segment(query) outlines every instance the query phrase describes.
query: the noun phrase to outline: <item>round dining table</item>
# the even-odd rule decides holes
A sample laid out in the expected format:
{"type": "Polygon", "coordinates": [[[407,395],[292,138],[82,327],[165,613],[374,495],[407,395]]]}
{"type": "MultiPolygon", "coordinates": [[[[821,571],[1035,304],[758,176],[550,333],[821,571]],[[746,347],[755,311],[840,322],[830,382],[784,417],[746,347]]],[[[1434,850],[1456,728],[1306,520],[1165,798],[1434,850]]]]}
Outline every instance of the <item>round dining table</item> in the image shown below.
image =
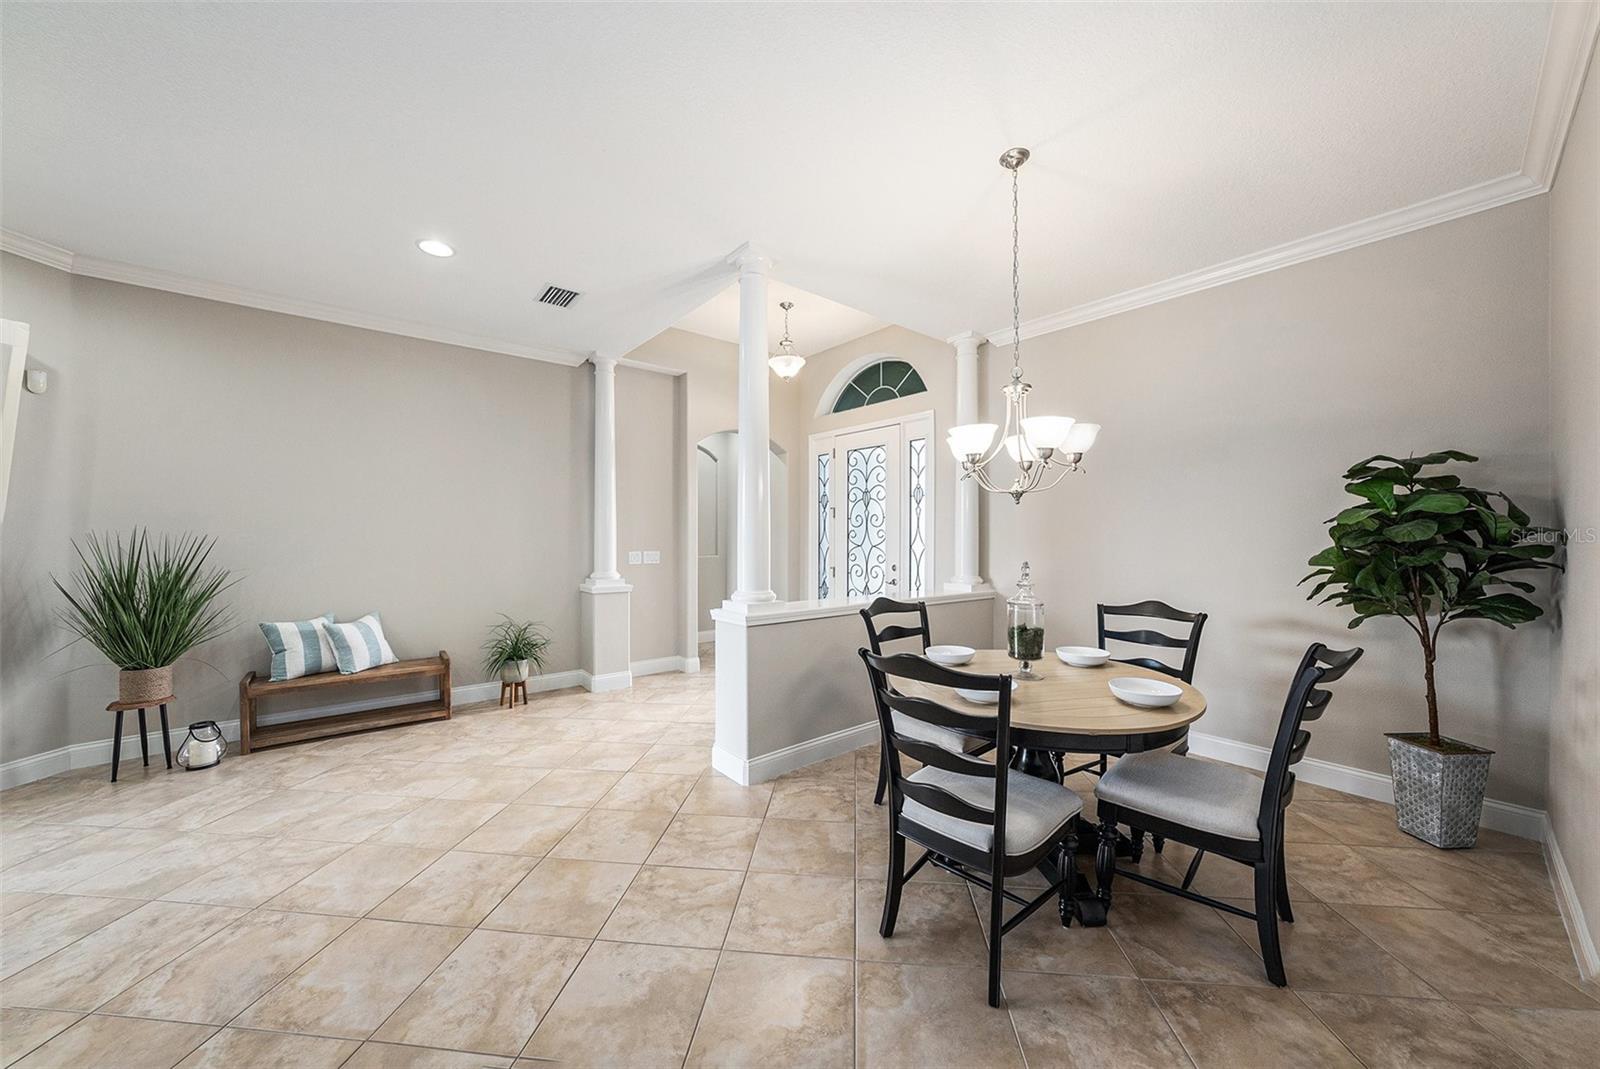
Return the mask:
{"type": "MultiPolygon", "coordinates": [[[[1068,753],[1118,756],[1168,747],[1186,738],[1190,725],[1206,713],[1205,695],[1191,685],[1155,670],[1115,661],[1091,669],[1069,666],[1048,650],[1044,659],[1030,663],[1039,680],[1018,679],[1011,700],[1012,768],[1061,783],[1063,766],[1059,756],[1068,753]],[[1156,680],[1178,686],[1183,693],[1173,705],[1159,708],[1140,708],[1116,699],[1108,685],[1110,679],[1129,676],[1156,680]]],[[[926,697],[971,716],[994,715],[996,704],[968,702],[952,690],[899,679],[896,687],[910,696],[926,697]]],[[[1079,919],[1087,926],[1104,924],[1109,901],[1104,893],[1096,894],[1079,874],[1074,881],[1073,899],[1079,919]]],[[[978,675],[1018,674],[1021,664],[1002,649],[981,650],[955,670],[978,675]]],[[[1080,816],[1080,850],[1092,851],[1096,838],[1090,824],[1080,816]]],[[[1060,878],[1064,859],[1047,858],[1040,868],[1053,884],[1060,878]]]]}

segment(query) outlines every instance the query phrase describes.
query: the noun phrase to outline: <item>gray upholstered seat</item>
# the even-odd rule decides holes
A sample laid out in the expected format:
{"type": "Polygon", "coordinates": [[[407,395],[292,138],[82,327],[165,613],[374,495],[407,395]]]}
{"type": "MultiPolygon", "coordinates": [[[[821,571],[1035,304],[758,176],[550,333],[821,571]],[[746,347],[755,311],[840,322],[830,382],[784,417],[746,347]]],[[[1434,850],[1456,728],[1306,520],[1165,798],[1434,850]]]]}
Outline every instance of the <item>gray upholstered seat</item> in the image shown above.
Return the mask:
{"type": "Polygon", "coordinates": [[[953,752],[960,753],[966,751],[974,740],[968,736],[954,730],[915,719],[896,712],[891,713],[896,731],[905,736],[927,742],[953,752]]]}
{"type": "Polygon", "coordinates": [[[1128,756],[1120,760],[1100,778],[1095,791],[1097,798],[1124,808],[1175,822],[1198,830],[1242,840],[1259,839],[1258,816],[1262,798],[1263,780],[1242,769],[1161,751],[1128,756]]]}
{"type": "MultiPolygon", "coordinates": [[[[1005,844],[1007,855],[1025,854],[1043,844],[1081,811],[1082,803],[1077,794],[1059,784],[1011,769],[1007,789],[1005,844]]],[[[993,826],[952,818],[906,797],[901,812],[901,819],[986,852],[992,849],[993,826]]],[[[984,777],[970,776],[927,766],[906,777],[909,781],[937,786],[975,807],[992,811],[994,803],[994,781],[984,777]]]]}

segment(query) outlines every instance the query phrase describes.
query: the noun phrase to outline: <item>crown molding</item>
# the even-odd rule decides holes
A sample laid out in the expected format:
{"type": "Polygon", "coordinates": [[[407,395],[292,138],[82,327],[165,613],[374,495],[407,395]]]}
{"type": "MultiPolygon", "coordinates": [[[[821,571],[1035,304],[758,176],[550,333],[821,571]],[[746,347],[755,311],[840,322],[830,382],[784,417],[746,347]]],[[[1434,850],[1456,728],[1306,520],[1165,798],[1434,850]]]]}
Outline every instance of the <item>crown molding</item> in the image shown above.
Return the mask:
{"type": "Polygon", "coordinates": [[[1590,0],[1555,3],[1541,70],[1528,143],[1524,155],[1522,171],[1547,191],[1552,187],[1566,140],[1575,116],[1589,63],[1600,33],[1600,4],[1590,0]]]}
{"type": "MultiPolygon", "coordinates": [[[[1588,64],[1600,33],[1600,1],[1570,0],[1554,4],[1521,171],[1209,267],[1023,322],[1019,334],[1024,340],[1379,241],[1549,192],[1567,136],[1574,120],[1588,64]]],[[[1015,340],[1010,326],[987,332],[990,346],[1009,345],[1015,340]]]]}
{"type": "Polygon", "coordinates": [[[80,255],[11,230],[0,230],[0,249],[75,275],[93,278],[378,332],[567,366],[578,366],[589,359],[589,353],[553,347],[534,346],[388,317],[208,281],[172,272],[80,255]]]}

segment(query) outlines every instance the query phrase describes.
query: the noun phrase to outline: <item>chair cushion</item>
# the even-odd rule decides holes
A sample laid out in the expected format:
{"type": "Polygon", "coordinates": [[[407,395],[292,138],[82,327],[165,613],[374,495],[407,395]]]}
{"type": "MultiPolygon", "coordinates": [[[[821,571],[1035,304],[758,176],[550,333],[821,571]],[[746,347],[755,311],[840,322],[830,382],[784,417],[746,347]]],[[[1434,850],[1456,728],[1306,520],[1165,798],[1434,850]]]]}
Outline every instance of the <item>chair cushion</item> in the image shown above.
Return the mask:
{"type": "MultiPolygon", "coordinates": [[[[1007,792],[1005,847],[1007,855],[1025,854],[1057,836],[1063,826],[1080,812],[1083,804],[1075,792],[1056,783],[1010,769],[1007,792]]],[[[985,852],[992,850],[993,826],[953,818],[907,798],[902,806],[902,819],[985,852]]],[[[994,781],[987,778],[959,774],[927,765],[906,778],[910,781],[940,787],[971,805],[992,812],[994,801],[994,781]]]]}
{"type": "Polygon", "coordinates": [[[908,737],[926,742],[957,753],[964,752],[973,741],[970,737],[952,729],[924,722],[891,710],[891,715],[895,729],[899,733],[908,737]]]}
{"type": "Polygon", "coordinates": [[[1258,818],[1265,781],[1243,769],[1161,751],[1123,757],[1101,777],[1095,791],[1098,799],[1204,832],[1250,841],[1259,839],[1258,818]]]}

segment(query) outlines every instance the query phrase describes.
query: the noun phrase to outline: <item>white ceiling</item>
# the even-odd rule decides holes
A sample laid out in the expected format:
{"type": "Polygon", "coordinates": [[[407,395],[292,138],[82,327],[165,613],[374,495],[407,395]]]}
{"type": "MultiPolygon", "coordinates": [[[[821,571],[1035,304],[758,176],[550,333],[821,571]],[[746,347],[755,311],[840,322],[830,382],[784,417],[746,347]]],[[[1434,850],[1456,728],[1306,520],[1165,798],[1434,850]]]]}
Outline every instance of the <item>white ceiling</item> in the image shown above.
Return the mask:
{"type": "Polygon", "coordinates": [[[1010,191],[997,154],[1018,143],[1035,152],[1022,174],[1024,317],[1071,308],[1517,172],[1527,146],[1551,12],[1549,3],[1186,5],[658,5],[36,4],[4,4],[0,224],[79,254],[495,343],[620,354],[714,298],[732,278],[725,257],[747,239],[771,255],[784,282],[934,336],[993,328],[1010,320],[1010,191]],[[534,303],[549,282],[584,292],[564,311],[534,303]],[[412,243],[430,235],[455,245],[450,261],[420,255],[412,243]]]}
{"type": "MultiPolygon", "coordinates": [[[[795,302],[790,314],[791,336],[797,352],[806,357],[849,341],[888,325],[868,314],[778,281],[769,283],[768,316],[768,348],[775,352],[783,332],[783,310],[778,306],[784,301],[795,302]]],[[[688,313],[675,324],[679,328],[729,342],[738,342],[740,306],[738,282],[734,282],[700,307],[688,313]]]]}

